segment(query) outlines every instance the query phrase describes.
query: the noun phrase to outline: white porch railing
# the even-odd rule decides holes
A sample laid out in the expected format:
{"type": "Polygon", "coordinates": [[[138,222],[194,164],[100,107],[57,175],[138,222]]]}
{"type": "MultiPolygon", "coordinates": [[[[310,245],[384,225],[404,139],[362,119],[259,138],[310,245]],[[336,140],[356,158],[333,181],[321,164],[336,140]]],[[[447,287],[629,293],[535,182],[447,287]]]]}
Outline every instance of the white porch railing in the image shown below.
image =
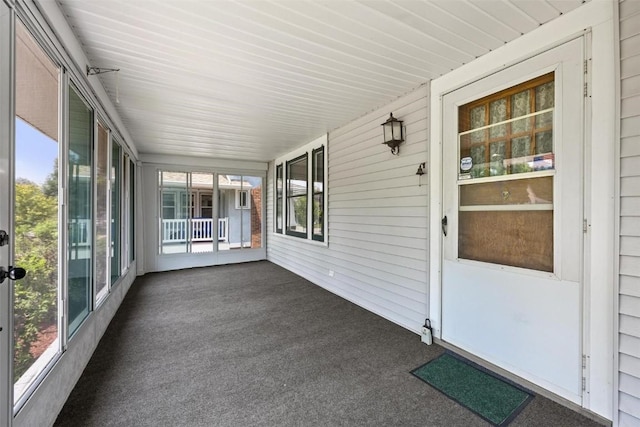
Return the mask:
{"type": "MultiPolygon", "coordinates": [[[[187,237],[190,229],[191,237],[192,242],[212,241],[214,238],[213,219],[201,218],[197,219],[162,219],[162,243],[183,243],[187,241],[187,237]]],[[[228,242],[228,218],[218,218],[217,237],[217,241],[228,242]]]]}
{"type": "Polygon", "coordinates": [[[228,218],[226,217],[224,218],[219,218],[218,221],[218,241],[224,242],[228,242],[228,218]]]}

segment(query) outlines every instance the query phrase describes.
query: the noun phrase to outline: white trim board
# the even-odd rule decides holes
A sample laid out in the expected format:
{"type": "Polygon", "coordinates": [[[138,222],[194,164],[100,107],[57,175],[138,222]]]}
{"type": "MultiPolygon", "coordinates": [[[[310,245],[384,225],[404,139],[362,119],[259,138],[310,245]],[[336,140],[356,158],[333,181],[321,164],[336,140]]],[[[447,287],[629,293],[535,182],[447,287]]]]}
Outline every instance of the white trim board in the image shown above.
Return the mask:
{"type": "Polygon", "coordinates": [[[431,116],[429,155],[430,164],[429,185],[430,189],[429,290],[430,297],[429,314],[436,338],[441,336],[441,256],[440,221],[442,213],[442,98],[445,94],[586,33],[591,32],[591,68],[589,96],[597,101],[589,106],[593,120],[587,117],[586,142],[588,155],[585,166],[587,172],[597,169],[600,180],[587,183],[585,211],[589,226],[588,245],[585,249],[585,263],[591,266],[584,280],[589,300],[584,303],[585,323],[585,350],[588,360],[587,386],[583,407],[610,420],[613,416],[613,386],[614,377],[613,354],[613,295],[610,291],[614,280],[612,254],[617,254],[614,245],[614,209],[615,153],[614,144],[591,144],[591,141],[614,141],[615,110],[614,29],[613,18],[615,3],[601,0],[595,0],[560,17],[484,56],[431,82],[430,110],[431,116]]]}

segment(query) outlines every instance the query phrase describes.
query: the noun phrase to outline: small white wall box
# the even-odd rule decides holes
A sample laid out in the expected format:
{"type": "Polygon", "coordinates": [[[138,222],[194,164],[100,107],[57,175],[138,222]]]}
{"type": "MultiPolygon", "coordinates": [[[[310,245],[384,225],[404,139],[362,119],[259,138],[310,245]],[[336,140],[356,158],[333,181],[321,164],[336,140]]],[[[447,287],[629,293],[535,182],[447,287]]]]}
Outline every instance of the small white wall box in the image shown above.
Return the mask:
{"type": "Polygon", "coordinates": [[[424,324],[422,328],[421,341],[427,345],[431,345],[433,341],[432,336],[432,331],[431,324],[429,319],[426,319],[424,324]]]}

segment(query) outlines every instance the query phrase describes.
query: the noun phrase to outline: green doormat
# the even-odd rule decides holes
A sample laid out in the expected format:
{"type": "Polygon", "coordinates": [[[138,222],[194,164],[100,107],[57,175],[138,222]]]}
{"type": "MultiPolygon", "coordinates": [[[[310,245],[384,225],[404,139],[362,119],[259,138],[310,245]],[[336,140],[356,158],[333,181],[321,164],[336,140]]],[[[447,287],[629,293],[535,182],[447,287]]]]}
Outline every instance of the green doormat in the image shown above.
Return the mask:
{"type": "Polygon", "coordinates": [[[429,384],[450,398],[471,410],[484,419],[497,426],[505,426],[512,421],[533,397],[531,393],[472,363],[448,352],[410,372],[415,376],[429,384]]]}

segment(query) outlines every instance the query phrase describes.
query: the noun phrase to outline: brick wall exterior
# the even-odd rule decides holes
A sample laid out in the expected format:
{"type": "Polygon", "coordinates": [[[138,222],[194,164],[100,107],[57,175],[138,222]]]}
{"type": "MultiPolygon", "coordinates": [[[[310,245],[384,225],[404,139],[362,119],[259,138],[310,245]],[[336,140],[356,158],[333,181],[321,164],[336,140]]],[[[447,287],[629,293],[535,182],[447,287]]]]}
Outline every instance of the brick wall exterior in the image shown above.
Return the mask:
{"type": "Polygon", "coordinates": [[[262,187],[258,187],[251,190],[251,248],[257,248],[261,247],[262,231],[262,187]]]}

